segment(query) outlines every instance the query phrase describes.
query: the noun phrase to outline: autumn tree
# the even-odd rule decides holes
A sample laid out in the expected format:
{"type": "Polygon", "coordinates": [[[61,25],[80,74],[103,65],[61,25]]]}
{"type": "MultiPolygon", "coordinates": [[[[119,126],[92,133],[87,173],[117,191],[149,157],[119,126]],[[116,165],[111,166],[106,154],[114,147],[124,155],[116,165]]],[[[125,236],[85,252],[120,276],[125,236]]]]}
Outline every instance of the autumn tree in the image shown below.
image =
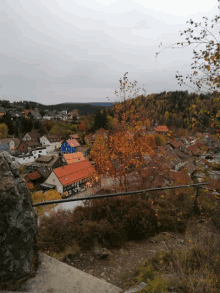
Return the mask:
{"type": "MultiPolygon", "coordinates": [[[[108,172],[110,164],[111,164],[109,155],[109,151],[107,143],[107,141],[103,136],[99,135],[98,135],[95,140],[90,152],[90,155],[95,163],[95,166],[96,170],[100,177],[108,172]]],[[[101,188],[101,179],[100,181],[100,190],[101,188]]]]}
{"type": "MultiPolygon", "coordinates": [[[[219,90],[220,86],[220,44],[218,38],[214,32],[215,27],[219,22],[220,16],[216,15],[210,22],[210,27],[209,29],[208,17],[203,17],[205,23],[196,23],[191,19],[187,22],[196,29],[189,28],[180,33],[181,37],[184,34],[186,41],[175,43],[168,47],[164,47],[164,49],[156,53],[156,57],[160,53],[165,49],[172,47],[173,48],[177,48],[182,46],[183,48],[194,44],[196,45],[193,50],[194,60],[191,66],[193,73],[187,75],[186,77],[195,87],[190,85],[185,82],[182,75],[177,71],[176,76],[177,80],[180,85],[184,84],[191,88],[196,92],[208,93],[211,97],[218,100],[217,101],[220,106],[220,94],[219,90]],[[198,51],[197,47],[201,46],[203,48],[198,51]],[[172,46],[177,45],[177,47],[172,46]]],[[[220,130],[220,109],[217,113],[215,108],[213,112],[205,110],[200,112],[194,111],[196,116],[196,121],[200,122],[203,126],[204,120],[208,118],[209,120],[210,131],[220,130]]],[[[195,126],[194,122],[192,126],[195,126]]]]}
{"type": "Polygon", "coordinates": [[[78,129],[81,131],[86,131],[86,128],[85,121],[83,121],[78,125],[78,129]]]}
{"type": "MultiPolygon", "coordinates": [[[[45,193],[40,192],[36,192],[32,193],[32,198],[33,204],[40,202],[46,201],[57,200],[58,200],[62,198],[62,194],[61,196],[60,193],[55,190],[50,190],[45,193]]],[[[51,212],[55,205],[53,204],[49,205],[48,205],[36,207],[37,211],[37,212],[39,215],[43,215],[46,212],[51,212]]]]}
{"type": "Polygon", "coordinates": [[[7,138],[8,132],[8,128],[6,124],[5,123],[1,123],[0,126],[0,138],[2,139],[7,138]]]}

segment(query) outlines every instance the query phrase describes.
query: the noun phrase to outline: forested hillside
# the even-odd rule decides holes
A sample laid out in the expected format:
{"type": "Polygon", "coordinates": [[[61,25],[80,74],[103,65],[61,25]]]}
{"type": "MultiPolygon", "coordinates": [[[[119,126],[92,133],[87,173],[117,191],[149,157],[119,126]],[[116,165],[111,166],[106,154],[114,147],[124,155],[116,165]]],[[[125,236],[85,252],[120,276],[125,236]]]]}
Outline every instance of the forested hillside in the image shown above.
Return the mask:
{"type": "MultiPolygon", "coordinates": [[[[122,103],[126,103],[129,108],[133,107],[133,111],[138,115],[138,120],[143,121],[147,119],[150,126],[154,126],[156,122],[159,124],[165,124],[169,127],[174,127],[188,129],[192,129],[203,131],[211,128],[212,129],[218,130],[220,119],[219,120],[220,108],[219,99],[214,96],[214,94],[210,94],[204,95],[205,94],[188,93],[188,91],[173,91],[169,92],[162,92],[158,94],[153,94],[146,96],[142,95],[122,103]]],[[[114,104],[108,112],[114,118],[114,104]]]]}

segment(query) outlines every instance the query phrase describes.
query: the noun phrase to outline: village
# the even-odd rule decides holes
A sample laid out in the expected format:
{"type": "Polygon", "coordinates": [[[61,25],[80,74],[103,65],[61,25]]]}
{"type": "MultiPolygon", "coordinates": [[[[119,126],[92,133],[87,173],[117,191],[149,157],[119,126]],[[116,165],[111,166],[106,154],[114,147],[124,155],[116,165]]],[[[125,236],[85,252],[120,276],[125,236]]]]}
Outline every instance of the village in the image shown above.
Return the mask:
{"type": "MultiPolygon", "coordinates": [[[[45,193],[49,190],[55,190],[61,194],[63,198],[83,194],[92,194],[95,192],[106,191],[117,192],[119,182],[117,171],[117,165],[112,162],[115,169],[114,176],[108,172],[101,174],[94,179],[92,175],[96,171],[96,165],[90,154],[91,149],[98,135],[107,139],[109,131],[103,128],[99,128],[95,133],[90,133],[82,139],[77,133],[73,133],[66,137],[54,134],[47,134],[41,135],[38,131],[34,129],[24,135],[21,139],[14,137],[0,139],[0,152],[7,151],[21,167],[23,177],[32,191],[45,193]]],[[[219,154],[220,148],[220,143],[219,139],[208,132],[195,132],[188,136],[179,136],[169,131],[168,127],[164,125],[157,125],[157,122],[154,127],[142,127],[142,131],[147,135],[158,135],[164,137],[164,144],[157,143],[154,152],[154,156],[150,155],[144,157],[145,161],[144,170],[148,171],[146,181],[144,186],[140,184],[141,179],[137,172],[131,170],[128,175],[128,191],[146,188],[160,187],[169,186],[176,182],[187,184],[195,182],[210,181],[211,187],[218,188],[220,176],[219,165],[220,158],[219,154]],[[162,161],[162,166],[157,163],[162,161]]],[[[16,121],[23,117],[28,117],[35,121],[40,121],[60,119],[67,122],[73,119],[75,112],[62,111],[58,114],[48,112],[42,117],[38,110],[23,110],[20,114],[17,110],[10,109],[11,116],[16,121]]],[[[0,111],[2,117],[8,110],[1,107],[0,111]]],[[[80,116],[76,115],[74,119],[78,120],[80,116]]]]}

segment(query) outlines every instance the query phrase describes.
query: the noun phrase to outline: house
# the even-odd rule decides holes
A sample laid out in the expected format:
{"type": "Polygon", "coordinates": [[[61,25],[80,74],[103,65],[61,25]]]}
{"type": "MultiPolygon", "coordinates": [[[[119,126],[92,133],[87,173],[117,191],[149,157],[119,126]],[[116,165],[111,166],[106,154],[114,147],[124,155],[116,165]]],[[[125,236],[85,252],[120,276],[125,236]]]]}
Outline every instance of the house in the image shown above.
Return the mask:
{"type": "Polygon", "coordinates": [[[8,144],[6,143],[1,143],[0,146],[0,153],[4,151],[6,151],[10,153],[11,152],[8,144]]]}
{"type": "Polygon", "coordinates": [[[81,152],[75,152],[77,153],[65,154],[64,153],[64,158],[66,162],[68,165],[71,164],[79,162],[85,160],[85,158],[81,152]]]}
{"type": "Polygon", "coordinates": [[[48,184],[55,187],[58,192],[62,194],[62,193],[66,191],[70,194],[74,192],[79,192],[80,188],[84,187],[86,183],[94,172],[94,169],[90,162],[86,160],[73,164],[64,166],[54,169],[45,182],[45,184],[48,184]]]}
{"type": "Polygon", "coordinates": [[[28,164],[34,162],[35,158],[34,159],[34,155],[30,154],[24,154],[20,155],[15,155],[13,156],[16,162],[17,162],[22,165],[28,164]]]}
{"type": "Polygon", "coordinates": [[[14,111],[10,113],[11,117],[12,120],[16,122],[21,120],[22,116],[22,112],[16,111],[14,111]]]}
{"type": "Polygon", "coordinates": [[[61,149],[61,153],[65,153],[65,154],[69,153],[73,153],[76,152],[76,148],[80,146],[80,145],[76,139],[70,139],[72,140],[67,140],[62,144],[61,149]]]}
{"type": "Polygon", "coordinates": [[[40,167],[36,168],[36,172],[37,170],[44,179],[44,181],[48,178],[51,172],[51,170],[50,170],[46,167],[42,166],[44,167],[40,167]]]}
{"type": "Polygon", "coordinates": [[[166,125],[162,125],[164,126],[157,126],[155,130],[158,134],[164,134],[169,131],[169,130],[166,125]]]}
{"type": "Polygon", "coordinates": [[[23,138],[22,140],[24,141],[31,140],[36,140],[38,141],[40,139],[41,135],[36,131],[30,131],[32,132],[27,132],[23,138]]]}
{"type": "Polygon", "coordinates": [[[57,149],[61,147],[61,137],[57,135],[49,134],[50,135],[45,135],[41,137],[40,138],[40,143],[44,146],[46,146],[47,145],[49,150],[52,150],[57,149]]]}
{"type": "Polygon", "coordinates": [[[33,183],[34,184],[39,184],[44,182],[44,179],[38,171],[33,171],[35,172],[30,173],[25,176],[25,179],[29,182],[33,183]]]}
{"type": "Polygon", "coordinates": [[[22,111],[22,115],[25,117],[29,117],[28,116],[30,112],[34,112],[33,111],[32,109],[25,109],[22,111]]]}
{"type": "Polygon", "coordinates": [[[85,141],[87,145],[88,145],[92,146],[95,141],[95,138],[93,134],[91,133],[89,134],[84,137],[84,139],[85,141]]]}
{"type": "Polygon", "coordinates": [[[36,148],[41,146],[39,142],[37,141],[39,140],[24,140],[26,141],[22,141],[18,147],[18,151],[20,154],[24,154],[28,152],[29,154],[33,149],[37,149],[36,148]]]}
{"type": "Polygon", "coordinates": [[[17,138],[8,138],[4,139],[0,139],[0,144],[7,144],[10,150],[11,152],[12,150],[12,152],[16,150],[20,144],[20,140],[17,138]]]}
{"type": "Polygon", "coordinates": [[[29,117],[35,120],[41,120],[42,118],[42,117],[38,110],[34,110],[36,111],[32,111],[28,113],[27,117],[29,117]]]}
{"type": "Polygon", "coordinates": [[[200,148],[199,145],[195,144],[188,146],[187,149],[189,151],[193,154],[191,155],[197,156],[201,156],[203,152],[200,148]]]}
{"type": "Polygon", "coordinates": [[[81,140],[78,134],[72,134],[74,135],[69,135],[70,140],[71,139],[76,139],[80,144],[80,140],[81,140]]]}
{"type": "Polygon", "coordinates": [[[183,143],[179,140],[177,141],[178,140],[173,140],[170,142],[169,143],[172,147],[174,149],[180,149],[184,147],[183,143]]]}
{"type": "Polygon", "coordinates": [[[47,167],[47,169],[51,171],[55,168],[57,168],[66,164],[64,159],[64,162],[61,157],[52,155],[43,155],[39,157],[33,162],[33,168],[36,169],[40,167],[47,167]]]}

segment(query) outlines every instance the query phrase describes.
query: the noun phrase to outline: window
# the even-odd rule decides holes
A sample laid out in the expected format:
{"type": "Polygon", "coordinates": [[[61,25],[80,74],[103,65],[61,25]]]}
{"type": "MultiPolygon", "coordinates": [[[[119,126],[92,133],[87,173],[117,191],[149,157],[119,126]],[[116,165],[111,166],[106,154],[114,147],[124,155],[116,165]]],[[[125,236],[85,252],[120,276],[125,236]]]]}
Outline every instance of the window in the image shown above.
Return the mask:
{"type": "Polygon", "coordinates": [[[39,151],[39,153],[42,153],[42,151],[39,151]]]}

